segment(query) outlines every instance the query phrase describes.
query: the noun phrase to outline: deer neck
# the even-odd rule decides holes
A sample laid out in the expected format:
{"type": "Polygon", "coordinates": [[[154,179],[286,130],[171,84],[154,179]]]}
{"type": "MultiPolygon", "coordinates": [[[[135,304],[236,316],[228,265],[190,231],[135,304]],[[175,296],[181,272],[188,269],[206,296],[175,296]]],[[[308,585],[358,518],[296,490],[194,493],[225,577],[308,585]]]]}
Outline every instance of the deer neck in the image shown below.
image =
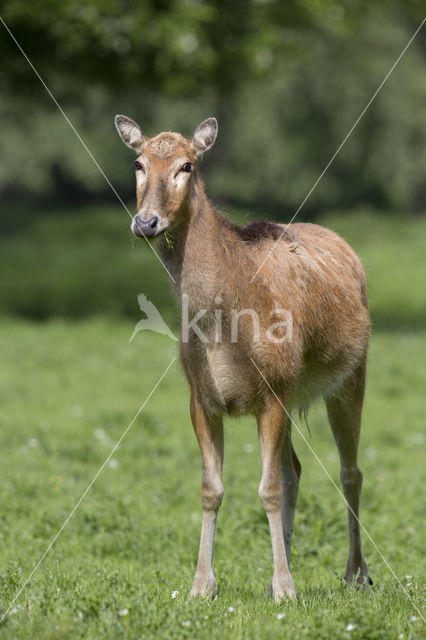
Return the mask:
{"type": "Polygon", "coordinates": [[[204,191],[202,180],[195,180],[188,198],[181,213],[184,221],[168,237],[163,237],[159,244],[161,258],[175,282],[172,284],[179,299],[185,294],[188,298],[190,308],[202,307],[208,307],[214,304],[215,297],[220,295],[222,283],[217,273],[222,269],[226,251],[223,247],[232,239],[228,237],[230,232],[223,220],[216,214],[204,191]]]}

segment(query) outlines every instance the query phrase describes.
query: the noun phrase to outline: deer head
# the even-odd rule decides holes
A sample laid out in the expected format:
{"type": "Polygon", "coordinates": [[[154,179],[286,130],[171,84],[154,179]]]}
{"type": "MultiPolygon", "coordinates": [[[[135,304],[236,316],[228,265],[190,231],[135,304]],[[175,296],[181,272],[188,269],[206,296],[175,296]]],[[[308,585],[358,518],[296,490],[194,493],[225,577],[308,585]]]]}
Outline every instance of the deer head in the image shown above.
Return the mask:
{"type": "Polygon", "coordinates": [[[203,153],[212,147],[216,139],[218,126],[215,118],[208,118],[197,127],[192,138],[188,139],[177,133],[165,132],[151,138],[146,137],[137,123],[124,115],[116,115],[115,124],[119,134],[125,144],[136,151],[138,156],[135,162],[137,190],[137,213],[132,220],[131,229],[134,235],[152,240],[166,231],[176,228],[185,218],[197,163],[201,160],[203,153]]]}

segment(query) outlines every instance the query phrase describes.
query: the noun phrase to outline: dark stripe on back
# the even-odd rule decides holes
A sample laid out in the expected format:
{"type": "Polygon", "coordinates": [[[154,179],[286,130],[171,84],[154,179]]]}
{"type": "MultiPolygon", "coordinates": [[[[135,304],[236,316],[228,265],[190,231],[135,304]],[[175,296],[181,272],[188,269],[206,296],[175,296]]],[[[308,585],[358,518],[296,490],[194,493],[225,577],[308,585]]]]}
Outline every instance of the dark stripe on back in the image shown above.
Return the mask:
{"type": "Polygon", "coordinates": [[[234,231],[242,241],[249,243],[255,243],[260,242],[263,240],[271,240],[276,241],[280,239],[284,241],[293,243],[298,241],[298,237],[292,229],[284,227],[269,221],[266,220],[262,221],[256,221],[242,227],[231,224],[234,231]]]}

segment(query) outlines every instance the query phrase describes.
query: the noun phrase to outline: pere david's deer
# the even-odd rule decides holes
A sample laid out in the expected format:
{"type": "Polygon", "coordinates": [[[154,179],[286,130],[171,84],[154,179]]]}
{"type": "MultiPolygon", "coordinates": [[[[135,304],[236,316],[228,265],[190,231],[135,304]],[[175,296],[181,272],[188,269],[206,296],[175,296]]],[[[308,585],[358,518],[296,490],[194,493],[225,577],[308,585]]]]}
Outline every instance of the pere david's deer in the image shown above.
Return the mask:
{"type": "Polygon", "coordinates": [[[364,271],[357,256],[344,240],[330,230],[311,224],[282,225],[259,221],[240,228],[217,213],[207,198],[197,166],[204,152],[211,148],[217,136],[217,119],[209,118],[199,125],[191,140],[169,131],[148,139],[136,123],[121,114],[114,121],[124,143],[136,151],[137,212],[130,227],[135,236],[156,241],[162,260],[175,281],[176,294],[182,303],[181,361],[191,390],[190,414],[202,455],[202,499],[203,517],[198,561],[191,596],[216,595],[216,586],[212,563],[217,514],[222,501],[223,415],[253,414],[257,418],[262,467],[259,495],[269,521],[275,571],[268,590],[276,600],[297,595],[290,571],[291,540],[301,467],[291,441],[291,411],[306,407],[311,399],[322,394],[326,403],[329,421],[340,454],[342,483],[348,507],[350,549],[345,578],[366,587],[370,582],[360,540],[359,505],[362,475],[356,463],[365,380],[366,360],[370,329],[364,271]],[[279,311],[286,321],[272,322],[279,311]]]}

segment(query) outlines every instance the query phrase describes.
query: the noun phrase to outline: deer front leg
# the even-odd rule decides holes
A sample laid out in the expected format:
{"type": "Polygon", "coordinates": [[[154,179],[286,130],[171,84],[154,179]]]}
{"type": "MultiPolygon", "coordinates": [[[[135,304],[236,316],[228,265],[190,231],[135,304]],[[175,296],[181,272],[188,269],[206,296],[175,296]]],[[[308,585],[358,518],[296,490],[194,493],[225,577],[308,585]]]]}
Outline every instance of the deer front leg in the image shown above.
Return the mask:
{"type": "Polygon", "coordinates": [[[282,487],[280,476],[280,463],[286,425],[286,417],[283,409],[275,398],[271,398],[267,407],[258,417],[259,440],[262,465],[262,476],[259,488],[259,495],[268,518],[271,536],[274,564],[274,572],[270,590],[275,600],[279,601],[286,596],[295,597],[296,591],[290,572],[286,554],[281,517],[282,487]]]}
{"type": "Polygon", "coordinates": [[[192,393],[191,400],[191,417],[200,448],[202,459],[202,482],[201,495],[203,512],[201,536],[197,568],[190,595],[194,597],[207,595],[212,597],[216,596],[216,583],[213,571],[214,538],[215,534],[217,514],[222,501],[223,493],[222,475],[223,455],[223,425],[221,417],[217,416],[212,417],[207,415],[192,393]]]}

